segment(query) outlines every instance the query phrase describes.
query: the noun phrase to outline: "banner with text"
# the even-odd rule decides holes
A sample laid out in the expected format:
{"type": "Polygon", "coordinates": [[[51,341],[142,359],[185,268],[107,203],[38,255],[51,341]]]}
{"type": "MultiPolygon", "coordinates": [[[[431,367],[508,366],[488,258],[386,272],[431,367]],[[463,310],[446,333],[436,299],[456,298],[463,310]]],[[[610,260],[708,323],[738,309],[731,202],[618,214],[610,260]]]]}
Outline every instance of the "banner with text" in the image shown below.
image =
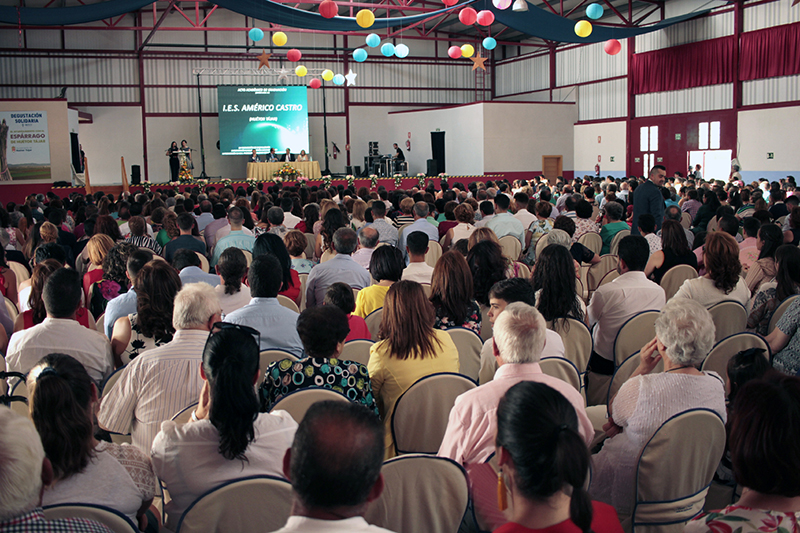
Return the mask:
{"type": "Polygon", "coordinates": [[[35,180],[44,180],[51,179],[50,151],[48,134],[47,113],[43,111],[9,111],[0,113],[0,180],[6,181],[35,180]]]}

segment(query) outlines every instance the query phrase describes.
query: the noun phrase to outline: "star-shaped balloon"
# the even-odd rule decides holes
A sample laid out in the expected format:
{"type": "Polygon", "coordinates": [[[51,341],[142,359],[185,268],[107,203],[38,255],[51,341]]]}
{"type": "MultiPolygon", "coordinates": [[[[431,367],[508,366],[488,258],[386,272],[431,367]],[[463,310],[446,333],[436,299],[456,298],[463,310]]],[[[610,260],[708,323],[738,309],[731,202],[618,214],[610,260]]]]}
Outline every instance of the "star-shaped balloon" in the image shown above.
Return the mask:
{"type": "Polygon", "coordinates": [[[270,58],[272,54],[270,52],[269,54],[264,51],[266,50],[262,50],[262,54],[257,57],[259,61],[259,69],[265,66],[270,69],[269,58],[270,58]]]}
{"type": "Polygon", "coordinates": [[[347,86],[355,85],[355,81],[357,74],[352,71],[352,69],[351,68],[346,76],[345,74],[345,78],[347,81],[347,86]]]}
{"type": "Polygon", "coordinates": [[[481,68],[482,70],[486,71],[485,62],[488,58],[489,57],[472,57],[470,58],[473,63],[472,69],[473,71],[477,69],[477,68],[481,68]]]}

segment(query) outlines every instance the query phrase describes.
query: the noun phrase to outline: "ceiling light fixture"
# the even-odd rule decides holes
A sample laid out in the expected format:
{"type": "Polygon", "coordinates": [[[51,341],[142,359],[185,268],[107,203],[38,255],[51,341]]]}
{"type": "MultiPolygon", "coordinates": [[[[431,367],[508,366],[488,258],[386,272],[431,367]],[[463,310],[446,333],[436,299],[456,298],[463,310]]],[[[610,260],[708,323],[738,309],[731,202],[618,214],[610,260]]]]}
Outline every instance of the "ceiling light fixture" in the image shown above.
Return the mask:
{"type": "Polygon", "coordinates": [[[521,12],[528,11],[528,4],[526,0],[515,0],[512,7],[512,11],[517,12],[521,12]]]}

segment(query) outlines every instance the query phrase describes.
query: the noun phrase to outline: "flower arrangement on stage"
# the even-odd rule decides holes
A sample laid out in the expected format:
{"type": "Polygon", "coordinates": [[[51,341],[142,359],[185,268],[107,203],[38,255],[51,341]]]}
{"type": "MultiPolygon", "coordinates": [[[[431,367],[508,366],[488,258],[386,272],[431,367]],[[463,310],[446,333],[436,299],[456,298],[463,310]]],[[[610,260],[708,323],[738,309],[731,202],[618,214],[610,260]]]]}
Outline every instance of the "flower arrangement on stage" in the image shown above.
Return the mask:
{"type": "Polygon", "coordinates": [[[402,175],[398,173],[393,175],[394,182],[396,190],[397,189],[399,189],[402,183],[403,176],[402,175]]]}
{"type": "Polygon", "coordinates": [[[419,173],[417,174],[418,182],[418,188],[420,189],[424,189],[426,176],[424,173],[419,173]]]}
{"type": "Polygon", "coordinates": [[[301,186],[306,186],[308,181],[308,179],[307,177],[302,175],[298,175],[297,177],[297,181],[299,182],[301,186]]]}
{"type": "Polygon", "coordinates": [[[193,184],[202,187],[208,184],[208,180],[206,179],[202,179],[198,178],[193,181],[193,184]]]}
{"type": "Polygon", "coordinates": [[[289,181],[294,181],[297,177],[297,176],[301,175],[300,171],[292,166],[287,162],[282,165],[273,175],[273,177],[278,178],[282,180],[289,181]]]}
{"type": "Polygon", "coordinates": [[[354,175],[350,174],[348,174],[345,179],[349,187],[354,185],[355,178],[354,175]]]}
{"type": "Polygon", "coordinates": [[[448,174],[444,173],[440,173],[438,176],[440,179],[440,183],[445,184],[449,183],[448,182],[448,174]]]}
{"type": "Polygon", "coordinates": [[[149,193],[151,189],[151,183],[148,181],[144,181],[142,184],[143,191],[146,193],[149,193]]]}
{"type": "Polygon", "coordinates": [[[370,174],[369,176],[371,189],[375,189],[377,187],[378,177],[376,174],[370,174]]]}
{"type": "Polygon", "coordinates": [[[220,181],[220,182],[222,186],[223,187],[231,185],[232,181],[230,179],[226,178],[225,178],[220,181]]]}
{"type": "Polygon", "coordinates": [[[330,174],[327,174],[322,176],[322,184],[325,189],[329,188],[331,186],[332,180],[330,174]]]}

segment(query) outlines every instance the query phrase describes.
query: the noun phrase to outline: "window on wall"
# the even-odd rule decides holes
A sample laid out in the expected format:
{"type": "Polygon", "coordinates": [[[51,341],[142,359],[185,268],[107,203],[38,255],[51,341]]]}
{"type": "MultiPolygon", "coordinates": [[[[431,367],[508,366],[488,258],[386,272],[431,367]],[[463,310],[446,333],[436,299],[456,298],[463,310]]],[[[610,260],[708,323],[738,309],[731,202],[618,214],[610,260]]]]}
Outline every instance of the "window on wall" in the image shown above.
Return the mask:
{"type": "Polygon", "coordinates": [[[712,122],[703,122],[699,123],[698,142],[698,150],[715,150],[720,148],[720,121],[714,121],[712,122]]]}
{"type": "Polygon", "coordinates": [[[658,126],[652,126],[648,127],[640,127],[640,151],[644,153],[642,158],[643,164],[643,174],[646,175],[655,164],[655,156],[654,152],[658,151],[659,142],[658,141],[658,126]]]}

